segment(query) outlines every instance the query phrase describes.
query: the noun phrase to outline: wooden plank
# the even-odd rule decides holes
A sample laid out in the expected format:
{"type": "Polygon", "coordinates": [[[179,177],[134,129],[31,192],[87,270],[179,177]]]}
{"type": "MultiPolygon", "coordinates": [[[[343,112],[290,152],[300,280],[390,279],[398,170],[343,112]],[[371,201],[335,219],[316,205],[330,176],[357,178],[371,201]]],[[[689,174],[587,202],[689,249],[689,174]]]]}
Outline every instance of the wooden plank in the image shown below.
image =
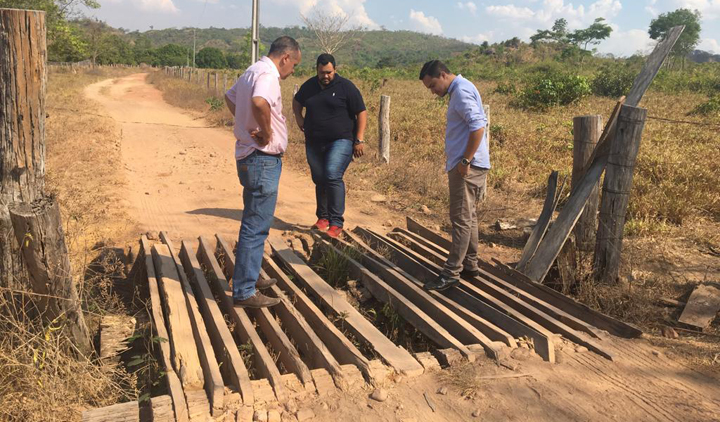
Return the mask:
{"type": "Polygon", "coordinates": [[[428,229],[422,225],[411,218],[407,216],[406,220],[407,228],[408,230],[421,236],[433,243],[449,251],[452,247],[452,242],[444,237],[435,232],[428,229]]]}
{"type": "Polygon", "coordinates": [[[132,401],[89,410],[82,412],[82,422],[140,422],[139,404],[138,401],[132,401]]]}
{"type": "Polygon", "coordinates": [[[153,259],[158,276],[161,296],[164,300],[164,306],[172,354],[173,365],[178,372],[184,388],[199,387],[204,386],[204,376],[193,334],[193,330],[185,298],[179,277],[167,246],[162,244],[155,244],[152,249],[153,259]]]}
{"type": "Polygon", "coordinates": [[[191,285],[198,299],[203,316],[218,359],[222,364],[220,368],[224,373],[231,384],[242,396],[242,402],[246,405],[251,405],[254,401],[249,375],[246,367],[220,309],[214,297],[193,249],[187,242],[183,241],[181,245],[180,257],[187,273],[191,285]]]}
{"type": "Polygon", "coordinates": [[[198,259],[205,267],[210,276],[212,288],[220,299],[220,304],[224,312],[229,315],[231,319],[235,324],[235,332],[239,341],[244,344],[249,342],[253,348],[253,360],[255,364],[255,368],[261,376],[266,377],[272,386],[278,401],[284,402],[288,399],[282,382],[281,375],[268,350],[256,331],[244,308],[235,307],[229,285],[214,255],[209,241],[201,236],[199,240],[198,259]]]}
{"type": "Polygon", "coordinates": [[[376,275],[380,275],[385,282],[403,296],[418,306],[455,337],[466,345],[471,344],[481,344],[482,340],[500,341],[513,348],[517,346],[513,337],[493,324],[480,318],[436,292],[430,292],[423,290],[420,282],[386,259],[378,254],[353,234],[349,232],[348,236],[359,246],[356,247],[340,239],[331,239],[331,242],[341,248],[356,250],[359,262],[376,275]],[[470,316],[469,321],[459,314],[470,316]]]}
{"type": "MultiPolygon", "coordinates": [[[[496,267],[479,259],[478,263],[481,269],[508,282],[532,295],[553,305],[599,329],[605,330],[614,335],[626,338],[636,338],[642,336],[642,331],[628,324],[601,313],[547,286],[534,282],[522,273],[496,261],[496,267]]],[[[429,230],[413,220],[408,219],[408,227],[416,234],[424,238],[428,243],[430,237],[442,239],[446,242],[450,242],[438,234],[429,230]],[[427,237],[422,235],[427,233],[427,237]]],[[[434,243],[430,243],[434,249],[444,255],[448,255],[448,250],[434,243]]],[[[413,237],[417,241],[419,237],[413,237]]]]}
{"type": "Polygon", "coordinates": [[[150,420],[153,422],[174,422],[175,420],[172,408],[172,398],[168,395],[163,395],[150,398],[150,420]]]}
{"type": "MultiPolygon", "coordinates": [[[[573,341],[584,346],[610,360],[614,360],[614,354],[583,333],[576,331],[557,319],[529,303],[480,277],[477,277],[473,280],[460,279],[460,287],[474,295],[489,301],[507,311],[517,319],[527,325],[535,324],[552,332],[560,334],[573,341]]],[[[425,266],[432,271],[434,275],[438,275],[443,271],[441,267],[412,251],[408,251],[420,264],[425,266]]],[[[395,247],[408,250],[403,244],[368,230],[369,233],[375,236],[380,236],[395,247]]],[[[359,227],[360,232],[365,230],[359,227]]]]}
{"type": "Polygon", "coordinates": [[[280,240],[273,237],[268,240],[274,252],[305,287],[310,291],[330,309],[339,316],[343,316],[344,321],[357,337],[365,341],[392,367],[401,374],[408,376],[415,376],[423,374],[423,367],[403,348],[396,346],[329,285],[313,271],[280,240]]]}
{"type": "MultiPolygon", "coordinates": [[[[586,333],[595,338],[601,339],[600,337],[591,326],[560,309],[546,302],[535,297],[507,282],[503,279],[492,274],[479,267],[480,277],[464,278],[476,285],[480,285],[490,282],[505,289],[534,307],[572,328],[586,333]]],[[[413,239],[401,232],[397,232],[388,234],[389,237],[394,238],[402,243],[407,242],[413,250],[422,256],[429,259],[439,266],[446,260],[446,256],[440,255],[426,248],[419,244],[413,239]]]]}
{"type": "MultiPolygon", "coordinates": [[[[368,380],[373,381],[375,377],[369,362],[362,354],[353,343],[349,341],[312,301],[298,288],[278,266],[271,257],[265,255],[263,261],[264,270],[272,277],[276,279],[278,288],[270,291],[278,297],[282,298],[278,291],[282,288],[293,306],[312,327],[317,336],[332,354],[338,364],[353,364],[357,366],[368,380]]],[[[335,370],[334,365],[332,370],[326,367],[333,377],[337,385],[338,376],[332,374],[335,370]]],[[[338,387],[345,388],[339,384],[338,387]]],[[[317,357],[324,359],[326,357],[317,357]]]]}
{"type": "Polygon", "coordinates": [[[178,422],[187,422],[189,418],[187,409],[187,405],[180,380],[172,365],[171,358],[171,351],[169,341],[170,336],[167,331],[162,308],[158,284],[152,258],[150,245],[145,235],[141,236],[141,249],[138,254],[138,258],[143,260],[148,283],[148,287],[151,304],[151,312],[153,324],[153,328],[157,337],[166,340],[159,342],[159,350],[161,366],[165,372],[165,378],[168,391],[172,399],[173,404],[174,416],[178,422]]]}
{"type": "MultiPolygon", "coordinates": [[[[496,300],[474,296],[463,288],[452,288],[438,293],[443,296],[448,297],[462,306],[476,313],[516,337],[526,337],[532,340],[539,355],[546,361],[555,362],[554,335],[547,330],[531,321],[527,324],[523,316],[496,300]]],[[[377,237],[367,232],[361,235],[375,250],[383,249],[387,251],[390,260],[417,279],[422,286],[423,281],[437,277],[437,274],[424,266],[419,262],[420,258],[403,247],[396,247],[391,239],[377,237]]]]}
{"type": "Polygon", "coordinates": [[[184,269],[167,234],[161,230],[160,238],[167,247],[170,257],[174,264],[183,290],[191,324],[193,336],[205,381],[204,385],[210,405],[211,414],[216,417],[224,407],[224,385],[213,347],[208,334],[205,322],[199,308],[198,301],[191,287],[184,269]]]}
{"type": "MultiPolygon", "coordinates": [[[[442,348],[453,348],[457,350],[467,359],[471,362],[475,360],[475,354],[465,347],[463,343],[454,337],[446,330],[417,306],[403,296],[358,262],[324,240],[318,238],[316,245],[321,247],[325,252],[330,254],[334,253],[343,257],[347,260],[351,276],[362,282],[365,288],[379,301],[392,307],[408,322],[442,348]]],[[[483,335],[482,340],[490,348],[489,352],[494,358],[498,358],[496,348],[488,338],[483,335]]]]}
{"type": "MultiPolygon", "coordinates": [[[[249,309],[260,328],[274,349],[278,354],[279,361],[284,365],[285,369],[297,375],[298,379],[304,384],[313,383],[309,368],[302,360],[297,350],[290,340],[278,324],[274,317],[266,307],[259,309],[249,309]]],[[[225,271],[230,268],[234,268],[235,264],[235,257],[219,241],[216,249],[222,257],[225,264],[225,271]]],[[[261,278],[267,279],[268,277],[261,269],[261,278]]]]}
{"type": "Polygon", "coordinates": [[[231,279],[234,271],[234,267],[230,265],[231,259],[234,264],[234,255],[232,250],[227,242],[220,236],[216,234],[215,236],[217,241],[216,250],[216,255],[219,261],[222,262],[222,267],[224,274],[227,279],[231,279]]]}
{"type": "Polygon", "coordinates": [[[548,228],[556,207],[557,203],[556,199],[558,175],[558,171],[552,171],[548,179],[548,186],[545,201],[540,215],[537,222],[532,231],[524,247],[519,261],[516,267],[519,271],[523,271],[525,267],[535,253],[540,242],[548,228]]]}
{"type": "Polygon", "coordinates": [[[717,314],[720,309],[720,289],[707,284],[699,284],[693,291],[679,319],[681,323],[702,329],[707,328],[717,314]]]}

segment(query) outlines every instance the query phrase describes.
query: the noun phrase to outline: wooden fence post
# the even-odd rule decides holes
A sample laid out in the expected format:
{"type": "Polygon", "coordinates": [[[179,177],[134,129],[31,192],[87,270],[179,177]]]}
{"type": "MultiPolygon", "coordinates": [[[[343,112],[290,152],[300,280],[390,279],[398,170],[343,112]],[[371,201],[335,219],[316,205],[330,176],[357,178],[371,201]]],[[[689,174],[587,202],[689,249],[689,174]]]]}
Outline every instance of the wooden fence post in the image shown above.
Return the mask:
{"type": "Polygon", "coordinates": [[[12,9],[0,9],[0,88],[0,155],[0,286],[12,289],[24,289],[28,287],[26,272],[22,263],[19,245],[13,237],[12,225],[8,207],[19,200],[32,201],[41,196],[44,190],[45,120],[45,99],[47,78],[46,61],[46,16],[44,12],[12,9]]]}
{"type": "Polygon", "coordinates": [[[219,76],[217,72],[215,72],[214,75],[214,90],[216,95],[217,95],[219,86],[219,76]]]}
{"type": "Polygon", "coordinates": [[[381,98],[379,116],[379,152],[381,157],[385,163],[389,163],[390,159],[390,96],[382,95],[381,98]]]}
{"type": "Polygon", "coordinates": [[[228,89],[227,84],[228,77],[227,73],[223,73],[223,93],[222,91],[223,96],[224,96],[228,89]]]}
{"type": "MultiPolygon", "coordinates": [[[[584,176],[593,152],[603,130],[601,115],[588,115],[586,116],[578,116],[573,119],[573,165],[571,183],[571,189],[575,188],[577,184],[584,176]]],[[[599,180],[594,188],[574,229],[576,244],[577,248],[582,251],[591,251],[594,245],[599,199],[599,180]]]]}
{"type": "Polygon", "coordinates": [[[209,91],[210,89],[211,74],[208,72],[206,75],[206,90],[209,91]]]}
{"type": "MultiPolygon", "coordinates": [[[[484,112],[486,116],[487,121],[485,129],[488,151],[490,147],[490,139],[491,135],[490,130],[491,125],[490,114],[490,105],[483,105],[484,112]]],[[[483,192],[483,196],[477,199],[482,203],[486,197],[487,193],[487,181],[488,177],[485,177],[484,181],[483,192]]]]}
{"type": "Polygon", "coordinates": [[[647,109],[624,105],[619,114],[616,134],[611,144],[605,176],[601,203],[594,261],[595,279],[608,283],[614,283],[618,281],[625,219],[632,183],[633,174],[647,114],[647,109]]]}

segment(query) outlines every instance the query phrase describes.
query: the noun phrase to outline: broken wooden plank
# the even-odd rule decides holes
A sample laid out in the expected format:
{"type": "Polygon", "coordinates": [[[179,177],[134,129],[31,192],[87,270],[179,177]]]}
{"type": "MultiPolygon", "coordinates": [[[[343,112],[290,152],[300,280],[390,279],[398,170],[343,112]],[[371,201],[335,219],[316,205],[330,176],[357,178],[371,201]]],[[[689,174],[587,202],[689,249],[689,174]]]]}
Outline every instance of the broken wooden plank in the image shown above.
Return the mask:
{"type": "MultiPolygon", "coordinates": [[[[636,338],[642,335],[642,331],[624,322],[618,320],[593,309],[551,288],[540,283],[534,282],[520,272],[495,260],[497,267],[478,259],[478,264],[481,269],[514,285],[539,299],[543,300],[587,323],[595,327],[609,332],[614,335],[626,338],[636,338]]],[[[408,224],[415,233],[424,237],[430,241],[424,234],[450,242],[448,240],[413,221],[412,226],[409,219],[408,224]]],[[[435,245],[435,249],[440,249],[445,256],[449,253],[447,249],[435,245]]]]}
{"type": "Polygon", "coordinates": [[[220,236],[217,233],[215,236],[217,241],[215,254],[219,261],[222,262],[222,267],[224,274],[227,279],[231,279],[233,274],[234,267],[230,265],[231,259],[234,264],[234,255],[232,250],[227,242],[220,236]]]}
{"type": "Polygon", "coordinates": [[[243,404],[251,406],[254,401],[253,394],[247,369],[221,311],[214,297],[193,249],[187,242],[183,241],[181,245],[180,257],[187,273],[191,285],[194,290],[208,330],[209,334],[219,361],[223,363],[220,367],[233,387],[241,394],[243,404]]]}
{"type": "MultiPolygon", "coordinates": [[[[432,318],[413,303],[407,299],[358,262],[323,239],[317,238],[316,248],[318,244],[325,252],[330,254],[335,253],[347,260],[348,265],[351,276],[362,282],[365,287],[379,301],[392,307],[409,323],[442,348],[453,348],[459,351],[465,358],[471,362],[475,360],[475,354],[468,349],[464,344],[453,336],[432,318]]],[[[490,348],[490,354],[494,354],[497,359],[497,353],[491,340],[483,335],[481,340],[490,348]]]]}
{"type": "MultiPolygon", "coordinates": [[[[598,354],[610,360],[614,360],[614,354],[583,333],[577,331],[569,327],[564,323],[514,295],[480,277],[477,277],[473,280],[460,279],[459,286],[472,294],[489,302],[527,325],[535,325],[536,330],[541,327],[553,333],[560,334],[573,341],[584,346],[598,354]]],[[[420,263],[432,271],[435,276],[439,275],[442,271],[441,267],[410,250],[400,243],[367,229],[367,233],[381,238],[397,249],[404,249],[420,263]]],[[[363,231],[366,230],[358,226],[357,230],[363,231]]]]}
{"type": "Polygon", "coordinates": [[[138,401],[132,401],[130,402],[116,404],[100,408],[93,409],[82,412],[82,422],[140,422],[139,404],[138,401]]]}
{"type": "Polygon", "coordinates": [[[533,229],[524,247],[519,261],[516,267],[519,271],[523,271],[525,267],[537,250],[538,245],[545,234],[549,225],[557,204],[556,195],[558,176],[558,171],[552,171],[548,179],[548,184],[546,196],[541,213],[536,224],[533,229]]]}
{"type": "Polygon", "coordinates": [[[272,386],[278,401],[284,402],[288,399],[282,383],[281,375],[268,350],[256,331],[244,308],[235,307],[229,285],[217,260],[213,254],[210,242],[202,236],[199,238],[198,259],[204,266],[206,270],[211,276],[209,277],[212,287],[219,298],[221,306],[225,313],[229,315],[231,319],[235,324],[235,332],[240,343],[250,343],[253,348],[253,360],[255,364],[255,368],[261,376],[266,377],[272,386]]]}
{"type": "Polygon", "coordinates": [[[204,386],[210,406],[210,411],[213,416],[217,416],[224,407],[224,385],[213,347],[208,334],[205,322],[201,314],[196,296],[191,287],[182,264],[175,251],[172,243],[167,234],[161,230],[160,238],[167,247],[171,259],[175,266],[185,297],[190,320],[192,327],[192,331],[205,382],[204,386]]]}
{"type": "Polygon", "coordinates": [[[172,398],[168,395],[163,395],[150,398],[150,420],[153,422],[175,422],[174,414],[172,408],[172,398]]]}
{"type": "MultiPolygon", "coordinates": [[[[449,298],[466,308],[471,310],[511,334],[518,338],[525,336],[532,339],[538,354],[546,361],[555,362],[554,335],[546,329],[531,321],[526,323],[527,318],[493,298],[478,297],[462,288],[465,282],[461,282],[459,288],[453,288],[440,292],[432,292],[449,298]]],[[[427,280],[435,278],[440,273],[435,273],[420,263],[420,257],[400,245],[396,247],[396,242],[386,238],[377,237],[369,232],[361,232],[361,236],[376,250],[385,250],[390,260],[418,280],[420,286],[427,280]]]]}
{"type": "Polygon", "coordinates": [[[361,240],[351,233],[345,233],[357,246],[336,238],[330,241],[341,248],[356,250],[359,261],[373,273],[382,277],[385,282],[406,298],[418,306],[455,337],[466,345],[471,344],[480,344],[484,341],[499,341],[513,348],[517,346],[513,337],[495,325],[478,317],[478,316],[436,292],[429,292],[424,290],[421,283],[373,250],[361,240]]]}
{"type": "MultiPolygon", "coordinates": [[[[312,346],[305,349],[311,352],[319,362],[328,362],[319,366],[327,370],[332,376],[339,388],[344,390],[346,383],[343,379],[342,371],[335,366],[335,361],[339,364],[355,364],[369,381],[374,380],[375,376],[371,368],[370,363],[362,354],[323,313],[288,277],[278,266],[271,257],[264,255],[263,266],[269,275],[277,280],[277,285],[269,290],[272,294],[281,299],[285,298],[292,306],[285,306],[289,314],[291,309],[296,310],[301,318],[297,318],[299,326],[303,318],[312,328],[314,332],[321,341],[319,345],[324,347],[312,346]],[[326,355],[324,346],[330,351],[334,359],[330,360],[326,355]],[[281,287],[285,292],[280,291],[281,287]]],[[[308,340],[315,341],[308,331],[308,340]]],[[[282,311],[282,305],[276,311],[282,311]]]]}
{"type": "Polygon", "coordinates": [[[268,241],[278,257],[298,279],[310,291],[338,316],[342,315],[345,322],[358,338],[368,343],[380,356],[384,360],[398,372],[407,376],[415,376],[423,374],[423,367],[412,357],[408,351],[394,344],[366,319],[336,291],[321,278],[303,261],[279,239],[271,237],[268,241]]]}
{"type": "Polygon", "coordinates": [[[699,284],[693,291],[679,319],[679,322],[702,330],[708,327],[720,310],[720,289],[708,284],[699,284]]]}
{"type": "Polygon", "coordinates": [[[168,391],[171,397],[173,403],[174,417],[178,422],[187,422],[189,419],[186,401],[180,380],[172,365],[171,358],[171,350],[169,340],[170,337],[167,331],[160,296],[158,284],[151,253],[151,248],[145,235],[141,236],[141,250],[138,254],[138,260],[142,259],[144,262],[145,271],[148,282],[148,287],[151,306],[152,324],[156,337],[160,339],[159,343],[160,365],[165,372],[165,377],[168,391]]]}

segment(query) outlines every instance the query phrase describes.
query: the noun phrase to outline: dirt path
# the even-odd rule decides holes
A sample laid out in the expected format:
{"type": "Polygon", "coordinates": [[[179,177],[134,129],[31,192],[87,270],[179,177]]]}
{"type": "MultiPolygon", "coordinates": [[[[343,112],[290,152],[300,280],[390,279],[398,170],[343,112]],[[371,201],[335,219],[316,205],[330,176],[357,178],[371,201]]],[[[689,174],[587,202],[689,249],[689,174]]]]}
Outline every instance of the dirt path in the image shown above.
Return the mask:
{"type": "MultiPolygon", "coordinates": [[[[382,403],[370,401],[366,394],[344,395],[311,403],[319,421],[455,421],[462,420],[565,421],[716,421],[720,420],[720,383],[668,359],[661,349],[652,349],[645,340],[625,340],[608,337],[603,341],[616,351],[617,361],[611,362],[590,352],[577,351],[570,343],[558,351],[559,363],[550,365],[533,356],[512,359],[518,366],[515,372],[532,375],[528,377],[480,382],[476,393],[468,396],[457,380],[471,378],[469,374],[486,375],[511,372],[486,359],[452,375],[433,373],[391,385],[389,399],[382,403]],[[431,411],[422,394],[428,393],[436,405],[436,412],[431,411]],[[435,393],[440,385],[448,386],[449,394],[441,395],[435,393]],[[476,410],[480,417],[470,416],[476,410]]],[[[145,82],[145,73],[114,80],[108,80],[89,86],[85,95],[101,104],[122,132],[122,162],[127,180],[124,205],[143,231],[166,230],[176,240],[218,233],[229,239],[236,238],[242,212],[241,190],[235,170],[232,134],[226,130],[204,127],[205,123],[164,102],[159,91],[145,82]]],[[[314,222],[314,191],[309,176],[287,168],[283,170],[274,230],[306,228],[314,222]]],[[[378,228],[390,215],[373,207],[373,215],[364,214],[371,205],[350,202],[346,216],[350,226],[361,224],[378,228]]],[[[291,149],[290,154],[302,154],[291,149]]]]}

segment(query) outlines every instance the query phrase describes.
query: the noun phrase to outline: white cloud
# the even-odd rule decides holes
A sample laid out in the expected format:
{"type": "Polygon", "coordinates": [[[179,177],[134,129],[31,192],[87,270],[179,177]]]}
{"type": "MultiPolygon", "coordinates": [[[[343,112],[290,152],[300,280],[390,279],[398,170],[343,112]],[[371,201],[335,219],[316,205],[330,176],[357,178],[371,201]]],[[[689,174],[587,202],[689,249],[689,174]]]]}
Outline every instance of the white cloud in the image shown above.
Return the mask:
{"type": "Polygon", "coordinates": [[[371,29],[381,29],[379,25],[369,17],[365,8],[364,4],[366,0],[269,0],[277,4],[298,8],[299,12],[305,15],[309,14],[314,7],[326,13],[333,15],[350,16],[349,23],[352,25],[359,25],[371,29]]]}
{"type": "Polygon", "coordinates": [[[720,0],[673,0],[677,7],[690,9],[691,10],[698,10],[701,12],[703,19],[712,20],[720,18],[720,0]]]}
{"type": "Polygon", "coordinates": [[[144,11],[155,12],[165,12],[176,13],[180,11],[174,4],[172,0],[132,0],[132,3],[136,5],[140,9],[144,11]]]}
{"type": "Polygon", "coordinates": [[[535,17],[535,12],[527,7],[518,7],[514,5],[498,6],[493,5],[486,7],[486,12],[491,15],[493,15],[501,18],[520,19],[530,19],[535,17]]]}
{"type": "Polygon", "coordinates": [[[471,15],[475,16],[477,11],[477,5],[473,2],[468,2],[462,3],[464,2],[459,2],[458,1],[457,6],[460,10],[467,10],[471,15]]]}
{"type": "Polygon", "coordinates": [[[440,23],[437,18],[431,16],[427,16],[421,11],[416,11],[412,8],[409,15],[410,21],[414,29],[420,32],[430,33],[431,34],[438,35],[442,34],[442,28],[440,23]]]}
{"type": "Polygon", "coordinates": [[[572,29],[586,26],[593,22],[595,18],[601,17],[608,19],[616,16],[622,8],[622,3],[618,0],[598,0],[588,6],[580,5],[576,7],[571,3],[566,4],[564,0],[544,0],[542,4],[534,10],[527,7],[520,7],[513,4],[505,5],[493,5],[485,7],[486,12],[491,15],[510,20],[518,20],[531,21],[549,28],[556,19],[565,18],[568,22],[568,27],[572,29]]]}
{"type": "Polygon", "coordinates": [[[709,38],[702,39],[697,48],[701,50],[707,51],[716,54],[720,54],[720,44],[717,39],[709,38]]]}
{"type": "Polygon", "coordinates": [[[646,0],[646,4],[645,9],[653,18],[658,16],[659,15],[659,11],[658,10],[655,6],[657,2],[657,0],[646,0]]]}
{"type": "Polygon", "coordinates": [[[489,42],[493,39],[493,31],[489,31],[488,33],[480,33],[476,35],[472,36],[466,35],[461,37],[461,41],[468,43],[481,44],[486,41],[489,42]]]}
{"type": "Polygon", "coordinates": [[[603,41],[597,48],[600,53],[611,53],[616,56],[629,56],[637,53],[646,54],[650,52],[655,45],[655,41],[650,38],[646,30],[636,29],[632,29],[625,31],[620,31],[615,27],[609,38],[603,41]]]}

